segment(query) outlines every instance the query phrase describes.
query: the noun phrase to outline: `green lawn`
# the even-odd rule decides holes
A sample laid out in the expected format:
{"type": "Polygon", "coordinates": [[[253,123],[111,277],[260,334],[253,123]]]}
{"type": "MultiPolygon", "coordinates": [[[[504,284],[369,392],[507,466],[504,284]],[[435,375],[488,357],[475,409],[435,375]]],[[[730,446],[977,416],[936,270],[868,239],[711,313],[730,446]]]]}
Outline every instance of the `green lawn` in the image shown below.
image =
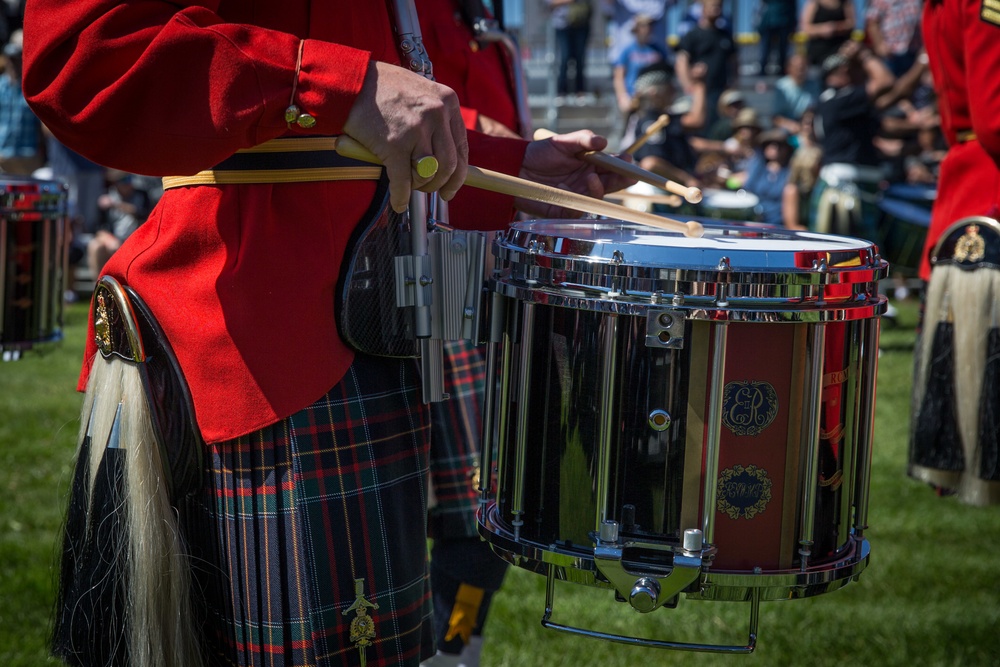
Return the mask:
{"type": "MultiPolygon", "coordinates": [[[[730,657],[632,647],[543,629],[539,623],[544,607],[544,578],[521,570],[512,570],[492,609],[483,667],[661,664],[708,665],[739,662],[766,665],[1000,665],[1000,556],[1000,508],[969,508],[905,477],[911,365],[916,307],[902,303],[899,324],[883,328],[877,399],[870,521],[871,563],[859,580],[836,592],[810,599],[762,603],[758,649],[751,657],[730,657]]],[[[0,666],[30,667],[46,664],[46,644],[53,593],[54,546],[63,508],[78,423],[79,397],[73,390],[81,354],[86,312],[82,305],[67,307],[64,342],[40,347],[18,362],[0,364],[0,666]]],[[[740,643],[746,640],[748,605],[682,600],[678,608],[641,615],[614,601],[611,592],[563,583],[556,592],[554,621],[605,631],[682,641],[740,643]]]]}

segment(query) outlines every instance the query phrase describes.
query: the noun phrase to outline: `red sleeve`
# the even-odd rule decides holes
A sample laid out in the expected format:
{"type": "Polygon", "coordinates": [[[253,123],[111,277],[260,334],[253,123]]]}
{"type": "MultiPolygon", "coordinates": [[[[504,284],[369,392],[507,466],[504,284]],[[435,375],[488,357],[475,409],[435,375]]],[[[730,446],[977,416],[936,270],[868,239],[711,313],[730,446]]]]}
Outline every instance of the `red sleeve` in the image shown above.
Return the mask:
{"type": "Polygon", "coordinates": [[[958,42],[963,45],[965,73],[969,98],[968,106],[972,122],[972,129],[979,141],[996,163],[1000,166],[1000,78],[997,74],[1000,69],[1000,12],[990,9],[991,3],[985,3],[980,0],[952,0],[962,2],[963,8],[964,35],[958,42]]]}
{"type": "MultiPolygon", "coordinates": [[[[513,220],[515,213],[512,197],[470,187],[464,185],[449,205],[450,221],[458,227],[486,231],[501,229],[513,220]]],[[[469,161],[471,165],[511,175],[518,175],[528,142],[520,139],[501,138],[470,131],[469,135],[470,155],[469,161]]]]}
{"type": "MultiPolygon", "coordinates": [[[[108,0],[34,0],[28,3],[24,39],[24,93],[33,109],[58,138],[95,162],[133,172],[157,175],[193,173],[214,164],[236,151],[288,133],[283,116],[291,98],[300,38],[290,30],[272,30],[244,23],[223,21],[218,15],[219,0],[199,2],[148,0],[115,3],[108,0]]],[[[362,83],[371,56],[368,51],[310,38],[305,39],[295,101],[318,119],[315,133],[338,134],[362,83]]],[[[308,10],[303,3],[288,3],[289,25],[302,26],[302,35],[308,30],[308,10]]]]}

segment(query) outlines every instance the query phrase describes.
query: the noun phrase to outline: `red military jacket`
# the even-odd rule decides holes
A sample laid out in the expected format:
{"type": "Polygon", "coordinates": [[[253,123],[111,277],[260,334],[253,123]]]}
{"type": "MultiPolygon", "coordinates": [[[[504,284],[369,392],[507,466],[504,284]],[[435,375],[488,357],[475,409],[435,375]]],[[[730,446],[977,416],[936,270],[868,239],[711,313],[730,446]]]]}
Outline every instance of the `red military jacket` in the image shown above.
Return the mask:
{"type": "MultiPolygon", "coordinates": [[[[340,133],[371,60],[398,62],[387,6],[382,0],[310,2],[306,0],[138,0],[114,3],[103,0],[28,0],[24,44],[24,92],[34,110],[61,141],[94,161],[131,172],[154,175],[187,175],[209,168],[237,151],[289,133],[283,114],[291,99],[300,39],[304,40],[294,102],[319,121],[308,131],[295,127],[291,134],[335,135],[340,133]]],[[[369,205],[376,185],[371,180],[314,183],[195,187],[168,189],[148,220],[111,259],[104,271],[135,288],[154,312],[178,356],[192,392],[198,423],[208,443],[229,439],[269,425],[318,399],[346,373],[354,354],[338,336],[333,309],[334,292],[349,236],[369,205]]],[[[472,164],[517,174],[525,142],[470,135],[472,164]]],[[[476,192],[480,214],[473,222],[480,230],[501,228],[513,215],[511,198],[476,192]]],[[[83,384],[96,348],[89,343],[81,380],[83,384]]]]}
{"type": "Polygon", "coordinates": [[[928,279],[930,272],[928,255],[945,229],[960,218],[976,215],[999,216],[1000,204],[1000,11],[995,10],[996,3],[983,0],[927,0],[924,9],[922,30],[939,104],[943,131],[950,148],[941,165],[937,195],[920,271],[921,278],[928,279]]]}

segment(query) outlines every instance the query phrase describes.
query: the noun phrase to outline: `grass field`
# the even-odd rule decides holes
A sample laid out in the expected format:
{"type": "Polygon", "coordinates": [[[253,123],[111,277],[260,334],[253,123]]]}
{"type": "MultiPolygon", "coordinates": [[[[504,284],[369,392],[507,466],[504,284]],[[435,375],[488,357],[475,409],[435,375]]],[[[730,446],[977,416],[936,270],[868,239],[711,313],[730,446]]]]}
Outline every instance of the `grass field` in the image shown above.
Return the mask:
{"type": "MultiPolygon", "coordinates": [[[[594,640],[543,629],[539,623],[544,607],[544,578],[521,570],[512,570],[492,609],[483,667],[626,665],[640,664],[733,665],[912,665],[1000,666],[1000,507],[972,508],[941,497],[905,476],[911,365],[916,307],[901,303],[899,325],[883,329],[878,382],[870,518],[871,563],[858,581],[837,592],[805,600],[762,603],[758,649],[752,656],[724,656],[663,651],[594,640]]],[[[82,305],[71,305],[65,315],[66,341],[37,348],[20,361],[0,364],[0,666],[29,667],[55,663],[47,658],[46,644],[53,593],[55,538],[61,519],[78,424],[79,396],[73,391],[81,355],[86,313],[82,305]]],[[[741,604],[682,600],[678,608],[641,615],[613,601],[611,592],[564,584],[556,590],[554,621],[571,625],[669,640],[739,644],[745,642],[749,606],[741,604]]]]}

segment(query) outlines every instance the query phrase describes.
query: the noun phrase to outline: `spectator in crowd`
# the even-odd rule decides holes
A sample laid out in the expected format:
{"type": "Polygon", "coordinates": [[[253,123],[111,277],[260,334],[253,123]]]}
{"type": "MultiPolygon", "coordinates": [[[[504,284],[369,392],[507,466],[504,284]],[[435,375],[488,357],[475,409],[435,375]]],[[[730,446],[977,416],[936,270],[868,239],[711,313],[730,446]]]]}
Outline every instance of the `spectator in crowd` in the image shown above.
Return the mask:
{"type": "Polygon", "coordinates": [[[107,169],[106,174],[108,185],[107,191],[98,198],[97,203],[101,216],[100,223],[87,247],[88,266],[92,276],[98,276],[105,263],[129,236],[144,222],[152,207],[148,193],[141,189],[135,187],[132,175],[119,170],[107,169]]]}
{"type": "Polygon", "coordinates": [[[889,158],[892,169],[889,179],[896,182],[932,183],[936,178],[934,172],[943,155],[943,137],[940,130],[941,122],[926,55],[922,53],[902,76],[897,79],[890,92],[883,96],[882,101],[886,108],[883,114],[881,131],[877,144],[881,151],[889,158]]]}
{"type": "Polygon", "coordinates": [[[807,0],[802,8],[800,30],[807,38],[807,57],[810,66],[820,67],[827,57],[836,53],[844,42],[850,38],[855,27],[856,19],[854,0],[807,0]]]}
{"type": "Polygon", "coordinates": [[[810,75],[807,59],[804,54],[794,53],[788,58],[786,73],[775,82],[772,97],[773,124],[785,130],[791,135],[797,135],[801,128],[801,119],[806,110],[814,106],[820,93],[819,81],[810,75]]]}
{"type": "Polygon", "coordinates": [[[742,92],[735,88],[725,90],[720,96],[717,106],[717,119],[708,129],[706,137],[711,140],[723,141],[733,135],[733,122],[737,114],[747,106],[742,92]]]}
{"type": "Polygon", "coordinates": [[[793,151],[786,130],[779,128],[774,128],[761,133],[758,138],[758,148],[749,161],[742,187],[759,198],[757,212],[759,221],[769,224],[784,226],[790,229],[805,229],[800,220],[799,204],[800,196],[796,183],[790,180],[790,161],[793,151]]]}
{"type": "Polygon", "coordinates": [[[691,96],[678,99],[673,70],[665,61],[645,67],[636,79],[636,111],[626,131],[623,144],[631,144],[636,138],[645,136],[652,125],[665,113],[670,116],[670,122],[657,131],[650,133],[645,142],[633,155],[640,167],[687,186],[701,185],[694,175],[697,157],[691,142],[691,134],[702,127],[705,115],[704,85],[702,81],[703,65],[693,70],[694,80],[691,96]]]}
{"type": "Polygon", "coordinates": [[[799,132],[789,138],[794,147],[790,162],[789,183],[793,184],[798,197],[797,207],[799,212],[798,219],[807,222],[809,218],[811,197],[817,183],[822,159],[822,150],[816,137],[814,127],[815,109],[811,107],[804,112],[801,119],[799,132]]]}
{"type": "Polygon", "coordinates": [[[865,30],[867,38],[874,53],[884,60],[891,73],[896,77],[902,77],[914,64],[922,46],[920,24],[923,0],[869,0],[865,17],[865,30]]]}
{"type": "Polygon", "coordinates": [[[730,136],[722,141],[713,140],[696,136],[690,140],[699,156],[695,174],[706,188],[731,189],[739,188],[746,176],[746,171],[757,146],[757,139],[763,129],[757,110],[746,106],[738,112],[732,123],[733,130],[730,136]]]}
{"type": "Polygon", "coordinates": [[[41,123],[26,103],[22,89],[22,37],[20,31],[15,31],[3,51],[3,71],[0,75],[0,172],[15,175],[29,175],[45,164],[45,159],[42,138],[41,123]]]}
{"type": "Polygon", "coordinates": [[[761,45],[760,60],[760,74],[770,74],[769,66],[772,54],[777,55],[777,72],[786,73],[786,66],[790,45],[791,38],[795,31],[797,24],[797,0],[761,0],[761,6],[757,27],[761,45]]]}
{"type": "Polygon", "coordinates": [[[704,63],[706,67],[705,80],[706,108],[707,112],[706,127],[711,127],[717,116],[718,101],[722,93],[736,82],[737,51],[730,31],[720,25],[719,20],[722,16],[722,0],[700,0],[701,14],[697,24],[681,38],[678,48],[676,63],[677,74],[684,93],[690,94],[693,86],[692,67],[697,63],[704,63]]]}
{"type": "MultiPolygon", "coordinates": [[[[687,34],[689,31],[697,26],[703,14],[703,7],[699,1],[688,2],[687,10],[679,22],[676,32],[678,37],[680,38],[687,34]]],[[[723,13],[714,21],[717,27],[726,31],[732,36],[732,27],[731,22],[727,16],[723,13]]]]}
{"type": "Polygon", "coordinates": [[[47,164],[52,178],[66,183],[68,187],[67,205],[74,232],[78,234],[93,235],[97,229],[101,216],[97,201],[106,190],[106,174],[104,168],[66,147],[43,126],[43,135],[45,140],[47,164]]]}
{"type": "Polygon", "coordinates": [[[591,0],[545,0],[551,9],[551,18],[556,36],[556,48],[559,60],[557,82],[558,95],[581,94],[586,92],[585,73],[587,43],[590,33],[592,9],[591,0]],[[570,66],[574,72],[571,86],[569,75],[570,66]]]}
{"type": "MultiPolygon", "coordinates": [[[[667,41],[667,29],[666,10],[675,4],[677,0],[600,0],[601,10],[605,18],[608,50],[608,63],[612,64],[616,62],[623,49],[633,42],[632,29],[634,18],[640,15],[648,17],[652,20],[650,42],[665,48],[667,41]]],[[[667,52],[668,60],[672,60],[672,53],[667,52]]]]}
{"type": "Polygon", "coordinates": [[[633,42],[625,47],[614,64],[613,73],[613,83],[619,110],[626,116],[634,110],[633,104],[635,100],[635,83],[640,71],[649,66],[667,60],[667,54],[661,46],[651,42],[653,19],[646,15],[636,15],[632,29],[633,42]]]}
{"type": "Polygon", "coordinates": [[[875,146],[875,139],[881,128],[879,112],[885,108],[885,96],[892,91],[894,79],[882,61],[867,48],[855,41],[849,41],[836,53],[826,59],[823,64],[825,90],[821,93],[817,106],[817,133],[823,153],[819,181],[813,195],[816,214],[810,218],[817,231],[835,233],[876,240],[878,210],[874,203],[874,195],[883,176],[881,165],[883,157],[875,146]]]}

